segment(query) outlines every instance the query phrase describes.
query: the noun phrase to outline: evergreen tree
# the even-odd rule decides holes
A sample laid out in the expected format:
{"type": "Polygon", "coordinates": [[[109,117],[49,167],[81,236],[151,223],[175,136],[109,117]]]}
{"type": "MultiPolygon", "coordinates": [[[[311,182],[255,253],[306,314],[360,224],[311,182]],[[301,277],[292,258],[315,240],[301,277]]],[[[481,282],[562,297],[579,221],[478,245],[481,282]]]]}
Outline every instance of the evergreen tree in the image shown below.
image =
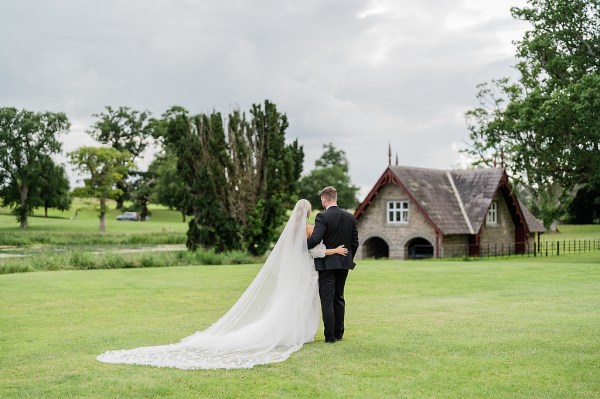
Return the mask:
{"type": "Polygon", "coordinates": [[[211,116],[202,114],[190,118],[187,111],[180,107],[175,107],[167,112],[166,117],[170,120],[166,134],[166,143],[177,152],[177,169],[186,185],[187,193],[185,203],[195,217],[190,220],[186,244],[189,249],[194,250],[201,246],[206,247],[213,247],[218,251],[222,251],[241,248],[241,243],[238,226],[228,207],[225,193],[227,180],[226,175],[226,151],[227,147],[220,114],[215,112],[211,116]]]}
{"type": "Polygon", "coordinates": [[[303,158],[302,148],[296,143],[285,144],[285,131],[288,125],[286,116],[278,112],[275,104],[265,100],[264,105],[253,105],[250,113],[251,119],[247,121],[245,114],[235,111],[229,115],[226,133],[221,114],[214,111],[210,116],[202,114],[192,117],[182,107],[174,107],[164,115],[169,124],[165,134],[165,145],[175,153],[177,160],[177,169],[186,186],[185,208],[191,211],[193,218],[189,224],[187,247],[194,250],[200,246],[210,246],[220,251],[236,249],[244,249],[253,254],[261,254],[268,249],[294,199],[303,158]]]}

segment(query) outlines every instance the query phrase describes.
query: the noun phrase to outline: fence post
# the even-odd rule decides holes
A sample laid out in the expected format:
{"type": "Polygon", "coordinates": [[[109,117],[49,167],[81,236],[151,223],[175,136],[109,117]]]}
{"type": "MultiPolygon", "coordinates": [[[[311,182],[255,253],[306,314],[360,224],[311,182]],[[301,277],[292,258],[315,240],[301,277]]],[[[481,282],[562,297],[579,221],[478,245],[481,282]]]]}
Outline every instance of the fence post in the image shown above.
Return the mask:
{"type": "Polygon", "coordinates": [[[538,256],[536,254],[536,243],[534,240],[533,247],[533,255],[534,257],[538,256]]]}
{"type": "Polygon", "coordinates": [[[560,241],[557,241],[557,255],[560,255],[560,241]]]}

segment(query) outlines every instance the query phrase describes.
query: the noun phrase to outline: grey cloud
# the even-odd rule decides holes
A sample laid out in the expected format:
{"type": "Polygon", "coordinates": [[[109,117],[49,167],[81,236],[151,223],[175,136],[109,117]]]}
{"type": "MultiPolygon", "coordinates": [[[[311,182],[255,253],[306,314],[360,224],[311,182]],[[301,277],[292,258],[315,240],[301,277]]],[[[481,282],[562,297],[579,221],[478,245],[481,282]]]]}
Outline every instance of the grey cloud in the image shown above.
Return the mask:
{"type": "Polygon", "coordinates": [[[235,107],[246,111],[252,104],[270,98],[290,119],[289,139],[298,138],[306,150],[305,171],[310,170],[322,152],[322,145],[331,142],[347,153],[354,183],[366,188],[372,185],[386,166],[388,141],[403,163],[416,166],[448,168],[460,158],[454,147],[468,136],[461,115],[475,104],[475,84],[511,73],[512,57],[496,50],[518,37],[523,28],[509,17],[509,0],[485,0],[503,13],[479,20],[472,2],[443,0],[413,1],[314,0],[298,1],[254,0],[101,1],[54,0],[44,1],[22,0],[5,4],[0,19],[0,48],[5,55],[0,60],[0,105],[66,112],[74,124],[68,143],[89,143],[84,131],[93,120],[91,114],[101,112],[106,105],[126,105],[159,115],[172,105],[182,105],[194,113],[218,110],[226,114],[235,107]],[[450,14],[470,18],[469,25],[454,30],[443,28],[450,14]]]}

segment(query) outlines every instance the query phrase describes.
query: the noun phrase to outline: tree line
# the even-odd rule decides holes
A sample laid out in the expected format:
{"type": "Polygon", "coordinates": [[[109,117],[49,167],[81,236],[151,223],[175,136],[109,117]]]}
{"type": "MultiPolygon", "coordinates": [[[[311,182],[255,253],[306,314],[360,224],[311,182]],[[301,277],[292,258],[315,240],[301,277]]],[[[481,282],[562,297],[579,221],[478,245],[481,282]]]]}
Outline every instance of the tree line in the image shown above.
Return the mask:
{"type": "Polygon", "coordinates": [[[149,214],[148,203],[160,204],[181,212],[183,223],[190,216],[186,247],[192,250],[202,247],[211,247],[218,251],[243,250],[255,255],[264,253],[272,243],[291,206],[301,196],[308,198],[316,208],[321,206],[316,192],[325,185],[336,185],[340,191],[340,203],[347,208],[356,207],[358,187],[351,184],[344,151],[336,149],[331,143],[324,145],[324,153],[311,173],[302,178],[304,151],[298,140],[287,142],[285,135],[289,125],[286,115],[280,112],[275,104],[267,100],[260,104],[253,104],[248,113],[235,110],[225,118],[219,112],[192,114],[182,107],[174,106],[155,119],[149,111],[139,111],[126,107],[106,107],[104,111],[93,115],[96,119],[87,133],[102,145],[94,147],[85,146],[67,154],[69,161],[83,177],[84,186],[71,189],[65,167],[54,162],[53,157],[63,152],[59,137],[69,131],[70,123],[64,113],[36,112],[8,107],[0,108],[0,201],[11,209],[23,229],[28,228],[28,217],[39,207],[69,210],[71,196],[96,198],[98,202],[99,230],[105,231],[108,200],[115,200],[118,209],[123,209],[125,203],[131,203],[131,209],[139,211],[143,221],[149,214]],[[135,165],[149,144],[160,148],[147,170],[142,171],[135,165]]]}
{"type": "Polygon", "coordinates": [[[519,75],[517,79],[501,78],[480,84],[477,97],[480,105],[466,113],[469,135],[469,145],[463,151],[474,159],[476,165],[492,165],[502,162],[531,209],[542,218],[547,228],[555,220],[566,215],[568,221],[576,223],[600,223],[600,0],[529,0],[525,7],[513,7],[511,11],[514,18],[529,23],[530,27],[516,44],[517,63],[515,68],[519,75]]]}

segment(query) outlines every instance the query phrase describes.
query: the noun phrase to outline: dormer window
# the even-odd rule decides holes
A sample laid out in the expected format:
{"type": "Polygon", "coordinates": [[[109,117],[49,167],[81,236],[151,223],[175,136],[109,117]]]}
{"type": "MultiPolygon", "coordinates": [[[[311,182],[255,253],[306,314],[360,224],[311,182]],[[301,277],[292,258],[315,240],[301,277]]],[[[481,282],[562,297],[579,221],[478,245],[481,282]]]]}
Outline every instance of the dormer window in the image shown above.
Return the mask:
{"type": "Polygon", "coordinates": [[[388,201],[387,214],[387,219],[388,223],[407,224],[409,220],[409,205],[408,201],[388,201]]]}
{"type": "Polygon", "coordinates": [[[490,206],[487,216],[487,225],[496,225],[498,218],[497,220],[498,215],[497,210],[497,202],[493,201],[490,206]]]}

